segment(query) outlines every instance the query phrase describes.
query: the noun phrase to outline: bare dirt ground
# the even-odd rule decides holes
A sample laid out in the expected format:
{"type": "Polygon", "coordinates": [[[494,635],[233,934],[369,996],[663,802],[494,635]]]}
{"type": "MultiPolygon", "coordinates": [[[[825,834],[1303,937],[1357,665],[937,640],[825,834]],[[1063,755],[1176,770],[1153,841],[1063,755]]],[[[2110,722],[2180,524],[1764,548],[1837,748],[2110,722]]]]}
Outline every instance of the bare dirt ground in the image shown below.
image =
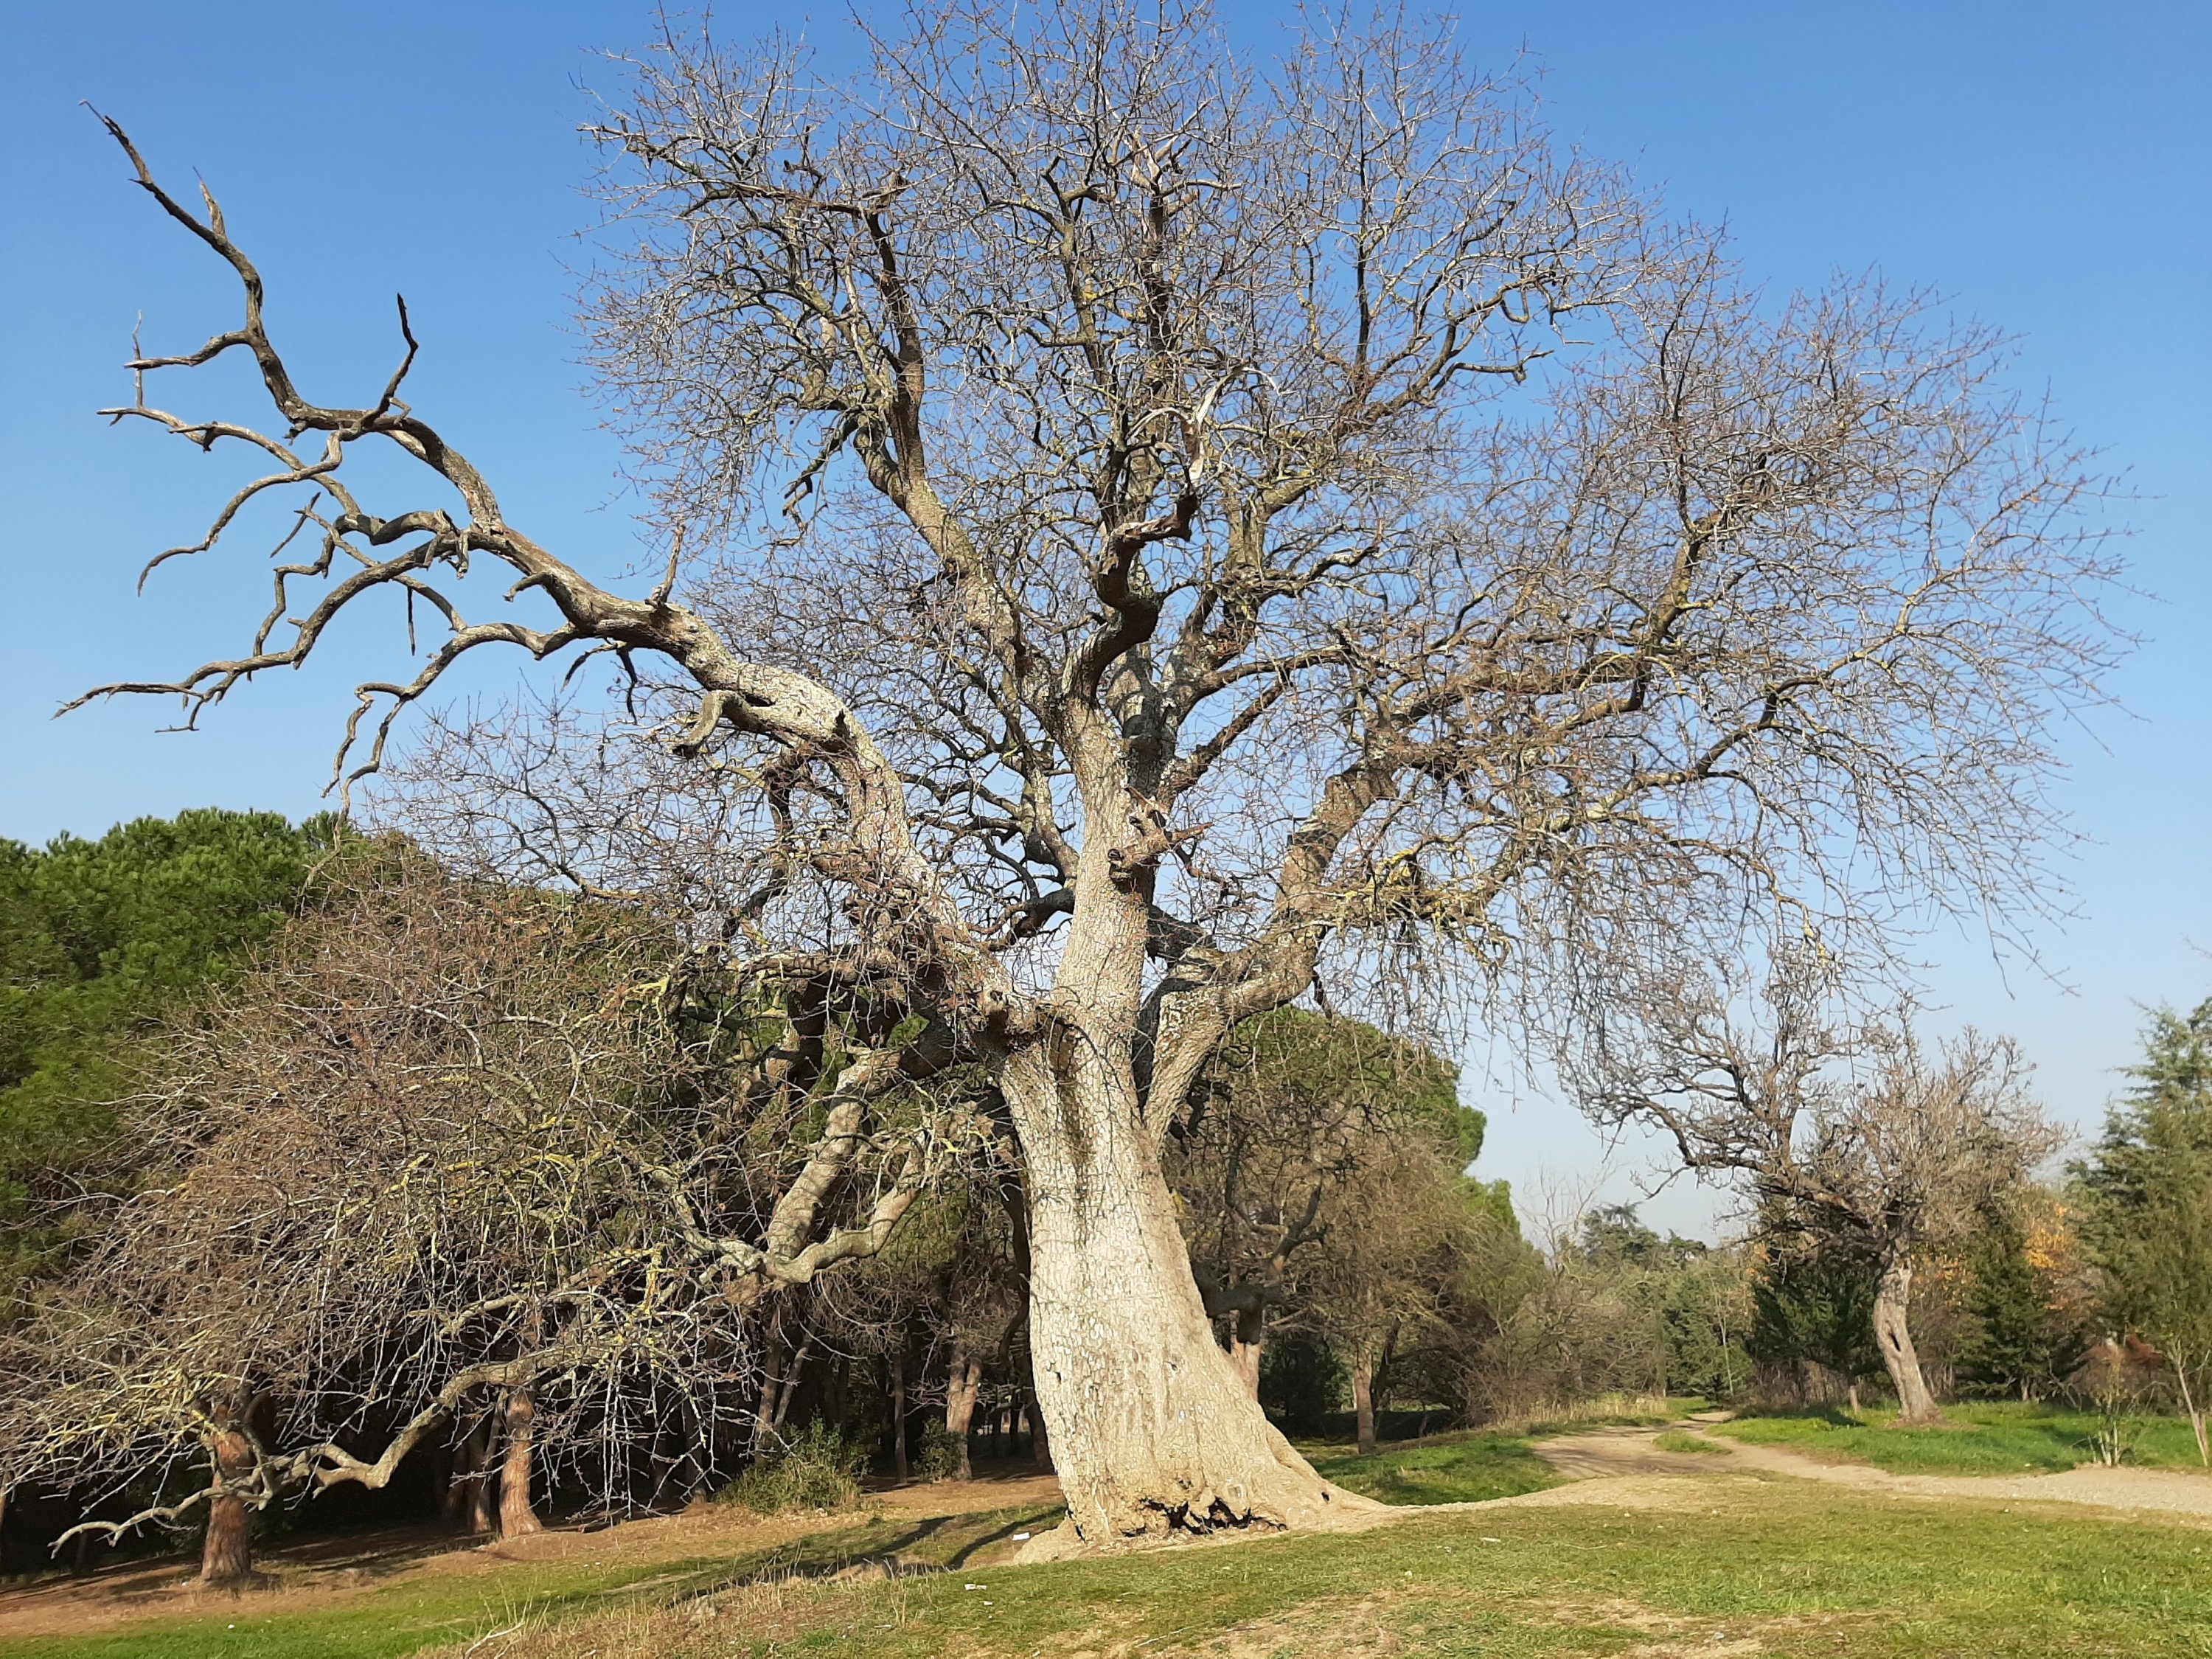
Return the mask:
{"type": "MultiPolygon", "coordinates": [[[[745,1553],[818,1532],[835,1520],[812,1512],[763,1517],[734,1508],[699,1504],[681,1514],[605,1526],[558,1528],[507,1542],[482,1543],[430,1528],[389,1530],[263,1551],[261,1582],[245,1591],[203,1591],[191,1583],[197,1564],[177,1558],[118,1564],[82,1577],[59,1577],[0,1589],[0,1642],[60,1635],[86,1635],[224,1606],[249,1605],[256,1618],[322,1612],[410,1580],[495,1577],[518,1564],[555,1561],[617,1568],[745,1553]]],[[[870,1507],[896,1522],[1059,1503],[1060,1487],[1053,1476],[1022,1474],[959,1483],[914,1483],[870,1492],[870,1507]]]]}
{"type": "MultiPolygon", "coordinates": [[[[2179,1470],[2082,1466],[2062,1473],[2013,1476],[1904,1475],[1863,1464],[1823,1462],[1785,1448],[1749,1443],[1705,1435],[1698,1437],[1729,1454],[1669,1453],[1654,1445],[1658,1429],[1611,1429],[1565,1436],[1534,1444],[1537,1454],[1572,1480],[1654,1475],[1677,1476],[1758,1471],[1902,1496],[1946,1497],[2003,1502],[2030,1501],[2078,1504],[2112,1509],[2212,1516],[2212,1477],[2179,1470]]],[[[1510,1502],[1559,1498],[1571,1486],[1510,1502]]]]}

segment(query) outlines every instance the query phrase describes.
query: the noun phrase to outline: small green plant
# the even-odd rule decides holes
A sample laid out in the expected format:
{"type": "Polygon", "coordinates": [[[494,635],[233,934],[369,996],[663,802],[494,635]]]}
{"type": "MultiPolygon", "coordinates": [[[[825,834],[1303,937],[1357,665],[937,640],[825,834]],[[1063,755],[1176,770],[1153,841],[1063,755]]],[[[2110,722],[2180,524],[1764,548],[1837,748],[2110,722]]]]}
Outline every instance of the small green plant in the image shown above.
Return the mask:
{"type": "Polygon", "coordinates": [[[1666,1452],[1707,1455],[1728,1455],[1728,1449],[1698,1435],[1680,1431],[1668,1431],[1656,1436],[1653,1443],[1656,1449],[1666,1452]]]}
{"type": "Polygon", "coordinates": [[[961,1464],[961,1439],[940,1421],[931,1421],[925,1426],[914,1462],[915,1472],[927,1480],[947,1480],[957,1473],[961,1464]]]}
{"type": "Polygon", "coordinates": [[[818,1419],[760,1458],[718,1496],[718,1501],[732,1503],[763,1515],[796,1510],[840,1511],[857,1508],[872,1449],[818,1419]]]}

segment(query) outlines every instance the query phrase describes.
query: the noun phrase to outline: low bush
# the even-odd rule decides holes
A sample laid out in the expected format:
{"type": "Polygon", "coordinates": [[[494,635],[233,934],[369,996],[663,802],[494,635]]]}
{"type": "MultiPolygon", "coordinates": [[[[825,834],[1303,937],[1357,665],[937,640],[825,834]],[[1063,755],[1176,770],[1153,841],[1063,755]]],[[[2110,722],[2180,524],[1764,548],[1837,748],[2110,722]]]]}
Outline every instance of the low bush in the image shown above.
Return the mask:
{"type": "Polygon", "coordinates": [[[925,1427],[913,1462],[915,1473],[925,1480],[936,1480],[949,1479],[958,1471],[961,1462],[961,1439],[940,1421],[931,1421],[925,1427]]]}
{"type": "Polygon", "coordinates": [[[858,1506],[872,1449],[817,1420],[756,1462],[716,1498],[763,1515],[796,1510],[847,1511],[858,1506]]]}

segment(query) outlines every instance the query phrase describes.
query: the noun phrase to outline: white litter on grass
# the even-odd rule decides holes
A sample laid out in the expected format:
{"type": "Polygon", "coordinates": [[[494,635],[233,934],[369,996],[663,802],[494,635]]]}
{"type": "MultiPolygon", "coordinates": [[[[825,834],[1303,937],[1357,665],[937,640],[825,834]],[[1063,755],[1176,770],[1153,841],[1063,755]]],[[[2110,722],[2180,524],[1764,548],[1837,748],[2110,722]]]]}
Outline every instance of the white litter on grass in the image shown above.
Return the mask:
{"type": "Polygon", "coordinates": [[[1019,1532],[1012,1535],[1012,1541],[1018,1542],[1028,1541],[1033,1535],[1028,1532],[1019,1532]]]}
{"type": "Polygon", "coordinates": [[[1484,1536],[1479,1540],[1486,1544],[1496,1544],[1503,1541],[1501,1538],[1484,1536]]]}
{"type": "Polygon", "coordinates": [[[969,1583],[963,1585],[967,1591],[978,1591],[988,1589],[986,1584],[969,1583]]]}

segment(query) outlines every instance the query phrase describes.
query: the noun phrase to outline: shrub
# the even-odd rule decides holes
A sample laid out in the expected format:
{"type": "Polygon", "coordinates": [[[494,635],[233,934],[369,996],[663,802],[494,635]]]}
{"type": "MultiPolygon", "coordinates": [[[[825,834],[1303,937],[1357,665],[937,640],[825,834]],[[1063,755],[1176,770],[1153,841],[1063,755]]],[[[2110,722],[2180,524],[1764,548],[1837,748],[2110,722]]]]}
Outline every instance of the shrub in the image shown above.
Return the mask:
{"type": "Polygon", "coordinates": [[[915,1473],[929,1480],[945,1480],[957,1472],[961,1461],[960,1437],[950,1431],[940,1419],[926,1424],[915,1461],[915,1473]]]}
{"type": "Polygon", "coordinates": [[[761,1457],[717,1497],[763,1515],[793,1510],[843,1510],[857,1506],[860,1495],[860,1481],[871,1455],[870,1447],[817,1420],[761,1457]]]}

